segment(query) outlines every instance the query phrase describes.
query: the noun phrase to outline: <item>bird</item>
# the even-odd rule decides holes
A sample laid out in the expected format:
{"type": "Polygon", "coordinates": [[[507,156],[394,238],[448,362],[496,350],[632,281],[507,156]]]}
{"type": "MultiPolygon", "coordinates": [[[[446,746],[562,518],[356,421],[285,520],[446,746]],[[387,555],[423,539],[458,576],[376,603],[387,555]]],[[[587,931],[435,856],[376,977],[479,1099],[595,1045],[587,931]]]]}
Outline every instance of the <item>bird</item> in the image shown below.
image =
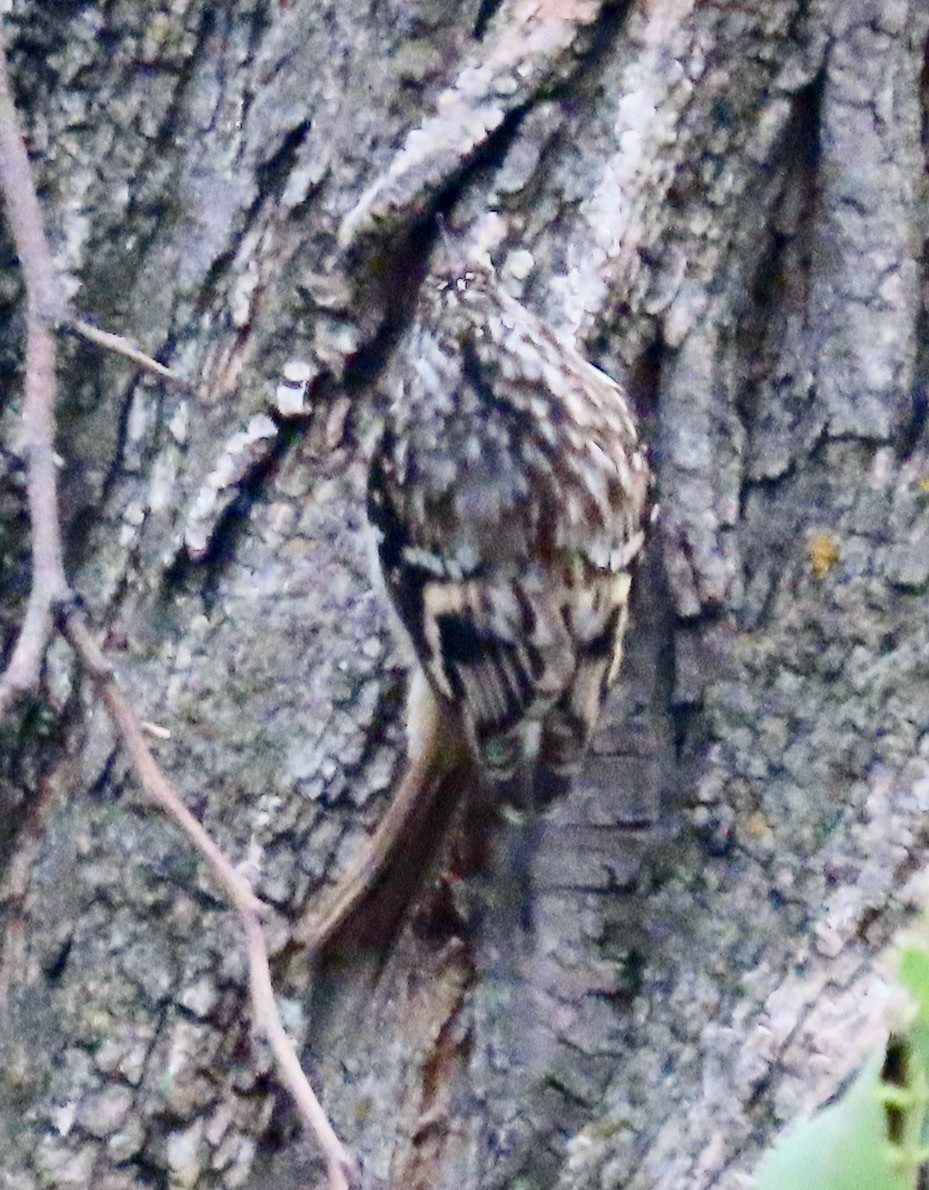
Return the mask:
{"type": "Polygon", "coordinates": [[[608,690],[617,678],[621,662],[633,563],[643,547],[649,515],[651,473],[628,392],[506,290],[488,258],[437,270],[423,284],[415,316],[394,362],[391,399],[368,470],[367,508],[379,574],[414,668],[408,714],[409,771],[353,880],[345,881],[305,935],[313,945],[324,945],[379,880],[378,867],[403,850],[403,837],[418,814],[421,823],[451,770],[465,768],[485,800],[529,811],[546,802],[579,772],[608,690]]]}
{"type": "Polygon", "coordinates": [[[532,789],[531,774],[568,780],[579,771],[607,691],[618,675],[626,626],[631,567],[645,540],[650,473],[628,394],[504,290],[490,265],[475,263],[453,275],[430,280],[411,334],[384,430],[370,464],[367,503],[383,584],[439,708],[459,717],[478,771],[487,785],[518,795],[532,789]]]}

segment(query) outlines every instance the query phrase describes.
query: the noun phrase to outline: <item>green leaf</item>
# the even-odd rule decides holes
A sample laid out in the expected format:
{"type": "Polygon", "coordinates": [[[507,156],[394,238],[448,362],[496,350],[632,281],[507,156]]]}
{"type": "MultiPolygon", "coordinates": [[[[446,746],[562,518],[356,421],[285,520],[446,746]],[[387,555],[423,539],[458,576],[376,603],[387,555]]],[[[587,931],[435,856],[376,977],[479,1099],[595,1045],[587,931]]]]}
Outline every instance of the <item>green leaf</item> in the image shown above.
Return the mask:
{"type": "Polygon", "coordinates": [[[918,1018],[921,1022],[929,1022],[929,948],[919,940],[913,938],[902,948],[898,968],[898,978],[911,994],[916,1002],[918,1018]]]}
{"type": "Polygon", "coordinates": [[[881,1099],[883,1054],[877,1054],[868,1063],[842,1098],[810,1119],[793,1126],[764,1158],[756,1174],[755,1190],[913,1190],[916,1178],[895,1157],[887,1132],[887,1115],[881,1099]]]}
{"type": "Polygon", "coordinates": [[[883,1054],[874,1055],[843,1097],[811,1119],[794,1125],[764,1158],[756,1174],[755,1190],[915,1190],[919,1172],[929,1158],[926,1123],[929,1118],[929,946],[922,935],[913,935],[901,950],[898,971],[899,982],[912,994],[915,1011],[906,1030],[890,1038],[883,1054]]]}

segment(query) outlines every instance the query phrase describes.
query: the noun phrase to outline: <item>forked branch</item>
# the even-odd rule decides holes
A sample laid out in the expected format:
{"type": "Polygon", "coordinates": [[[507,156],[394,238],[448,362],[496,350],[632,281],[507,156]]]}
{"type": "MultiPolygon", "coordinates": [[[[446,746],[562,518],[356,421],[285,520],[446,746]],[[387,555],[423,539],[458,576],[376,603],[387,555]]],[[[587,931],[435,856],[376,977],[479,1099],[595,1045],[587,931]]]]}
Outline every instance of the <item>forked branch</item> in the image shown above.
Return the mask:
{"type": "MultiPolygon", "coordinates": [[[[270,1043],[280,1080],[289,1091],[306,1126],[314,1133],[326,1157],[330,1190],[350,1190],[357,1182],[355,1163],[337,1137],[301,1067],[295,1050],[281,1023],[273,994],[267,946],[260,922],[267,910],[248,884],[183,803],[181,797],[159,767],[146,742],[138,716],[120,688],[112,668],[94,640],[74,600],[65,573],[56,480],[55,411],[54,268],[25,146],[19,128],[4,48],[0,44],[0,179],[10,227],[25,279],[27,332],[25,386],[19,447],[26,467],[32,554],[32,586],[23,624],[9,663],[0,680],[0,722],[15,699],[37,688],[44,654],[57,622],[88,672],[148,797],[181,828],[205,859],[241,921],[246,942],[254,1026],[270,1043]]],[[[103,344],[127,354],[125,341],[103,344]]],[[[138,353],[129,356],[144,366],[146,358],[138,353]]]]}

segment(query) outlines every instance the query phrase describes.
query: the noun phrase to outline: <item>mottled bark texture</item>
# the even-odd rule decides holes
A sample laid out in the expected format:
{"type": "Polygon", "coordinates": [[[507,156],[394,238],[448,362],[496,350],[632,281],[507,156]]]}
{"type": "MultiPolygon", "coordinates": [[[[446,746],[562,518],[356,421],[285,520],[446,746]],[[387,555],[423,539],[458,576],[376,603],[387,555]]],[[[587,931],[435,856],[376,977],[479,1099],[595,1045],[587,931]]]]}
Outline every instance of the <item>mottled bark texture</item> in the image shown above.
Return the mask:
{"type": "MultiPolygon", "coordinates": [[[[926,430],[926,2],[922,0],[606,0],[200,2],[14,0],[8,26],[15,80],[66,300],[196,381],[195,397],[167,388],[93,348],[62,340],[60,448],[70,572],[143,717],[168,730],[157,754],[219,842],[256,866],[258,891],[292,921],[343,869],[384,807],[401,763],[402,670],[362,541],[365,450],[383,394],[377,388],[408,314],[435,210],[456,229],[487,210],[500,214],[502,280],[611,373],[628,369],[657,471],[661,516],[638,580],[628,662],[581,787],[547,816],[535,866],[536,938],[519,946],[489,879],[437,886],[384,954],[343,954],[316,977],[282,943],[276,973],[289,1024],[339,1132],[363,1159],[370,1187],[735,1188],[785,1120],[830,1096],[881,1037],[886,945],[925,895],[929,758],[929,436],[926,430]],[[284,370],[304,380],[277,398],[284,370]]],[[[320,1168],[250,1035],[237,923],[178,834],[146,808],[87,683],[60,641],[47,656],[43,696],[15,716],[0,741],[0,853],[4,865],[0,1035],[0,1181],[5,1188],[309,1186],[320,1168]]],[[[8,645],[29,587],[21,479],[13,450],[21,364],[20,279],[6,238],[0,284],[0,644],[8,645]]]]}

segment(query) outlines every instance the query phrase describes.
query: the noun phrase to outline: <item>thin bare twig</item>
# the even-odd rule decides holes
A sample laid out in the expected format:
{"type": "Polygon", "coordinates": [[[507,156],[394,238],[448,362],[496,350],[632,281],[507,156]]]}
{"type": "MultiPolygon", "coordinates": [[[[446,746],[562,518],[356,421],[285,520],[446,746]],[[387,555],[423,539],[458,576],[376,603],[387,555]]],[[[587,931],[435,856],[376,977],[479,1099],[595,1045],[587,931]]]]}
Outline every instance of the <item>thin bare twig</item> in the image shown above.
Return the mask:
{"type": "MultiPolygon", "coordinates": [[[[147,745],[139,718],[121,690],[110,665],[92,637],[72,597],[64,568],[55,469],[55,344],[48,320],[54,299],[52,259],[13,100],[4,46],[0,45],[0,184],[25,281],[27,333],[25,388],[22,419],[22,449],[27,469],[27,490],[32,539],[33,582],[24,622],[7,669],[0,678],[0,717],[16,697],[38,686],[43,656],[59,613],[60,627],[89,672],[146,793],[159,808],[182,829],[207,862],[241,920],[245,936],[254,1026],[268,1039],[282,1083],[289,1090],[304,1121],[316,1137],[327,1161],[330,1190],[351,1190],[358,1180],[354,1162],[339,1140],[303,1072],[295,1050],[280,1021],[273,993],[267,946],[260,921],[269,911],[190,811],[158,765],[147,745]]],[[[139,353],[129,356],[144,366],[150,361],[139,353]]]]}
{"type": "Polygon", "coordinates": [[[78,614],[73,612],[66,615],[63,630],[90,673],[148,796],[184,831],[209,864],[216,879],[240,915],[246,942],[254,1027],[268,1039],[276,1062],[279,1078],[291,1094],[303,1121],[316,1137],[326,1158],[331,1190],[351,1190],[357,1174],[353,1160],[339,1140],[302,1069],[297,1054],[281,1022],[274,997],[267,948],[260,919],[268,915],[268,909],[187,808],[180,795],[158,766],[147,744],[140,721],[120,689],[111,667],[78,614]]]}
{"type": "Polygon", "coordinates": [[[192,382],[149,356],[125,337],[101,329],[85,320],[78,318],[70,318],[64,324],[66,328],[84,339],[121,356],[135,363],[142,369],[185,391],[193,391],[194,387],[192,382]]]}
{"type": "Polygon", "coordinates": [[[330,1190],[355,1190],[360,1180],[360,1172],[356,1163],[340,1141],[305,1075],[293,1046],[282,1024],[275,1002],[264,936],[257,918],[251,914],[242,914],[242,920],[246,937],[254,1021],[264,1034],[274,1054],[279,1078],[290,1093],[305,1124],[314,1133],[326,1159],[330,1190]]]}
{"type": "Polygon", "coordinates": [[[65,635],[83,661],[114,724],[144,789],[153,802],[176,823],[206,860],[228,899],[239,912],[266,918],[268,910],[252,891],[247,881],[241,876],[184,803],[178,791],[161,770],[148,746],[138,717],[115,680],[112,668],[92,637],[84,621],[75,610],[65,616],[63,627],[65,635]]]}
{"type": "Polygon", "coordinates": [[[55,604],[68,598],[69,588],[65,574],[57,499],[55,440],[55,341],[47,318],[54,302],[54,276],[52,260],[26,150],[19,129],[4,51],[0,53],[0,178],[8,219],[22,268],[26,291],[26,349],[24,393],[19,446],[27,466],[27,499],[31,526],[32,584],[25,617],[6,670],[0,678],[0,723],[11,703],[38,686],[43,656],[53,629],[52,615],[55,604]]]}
{"type": "MultiPolygon", "coordinates": [[[[22,268],[26,291],[26,348],[24,393],[18,448],[27,465],[27,498],[31,529],[32,581],[26,613],[6,670],[0,676],[0,724],[14,701],[38,688],[43,657],[52,633],[52,613],[56,604],[68,601],[70,591],[64,568],[57,494],[57,461],[54,449],[56,430],[54,409],[56,399],[54,313],[58,300],[52,259],[26,149],[19,128],[4,48],[0,48],[0,182],[10,226],[22,268]]],[[[100,330],[78,318],[66,324],[80,335],[122,355],[171,383],[191,390],[191,383],[149,357],[124,338],[100,330]]]]}

